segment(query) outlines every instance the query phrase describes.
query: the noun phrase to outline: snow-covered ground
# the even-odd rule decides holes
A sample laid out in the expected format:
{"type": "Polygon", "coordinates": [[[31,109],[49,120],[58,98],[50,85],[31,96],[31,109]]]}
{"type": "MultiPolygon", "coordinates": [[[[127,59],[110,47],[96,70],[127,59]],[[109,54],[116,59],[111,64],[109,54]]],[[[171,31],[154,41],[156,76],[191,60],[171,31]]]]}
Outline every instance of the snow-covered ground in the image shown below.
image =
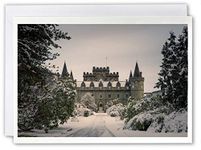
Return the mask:
{"type": "Polygon", "coordinates": [[[170,137],[176,137],[174,136],[182,137],[187,136],[187,133],[154,133],[142,131],[136,131],[125,129],[123,131],[124,122],[117,117],[111,117],[105,113],[95,113],[97,114],[87,117],[85,117],[81,116],[75,119],[76,118],[70,118],[65,124],[61,125],[57,128],[52,130],[49,130],[49,133],[45,133],[44,130],[34,130],[30,132],[20,132],[19,135],[20,136],[43,137],[165,137],[163,136],[170,137]]]}

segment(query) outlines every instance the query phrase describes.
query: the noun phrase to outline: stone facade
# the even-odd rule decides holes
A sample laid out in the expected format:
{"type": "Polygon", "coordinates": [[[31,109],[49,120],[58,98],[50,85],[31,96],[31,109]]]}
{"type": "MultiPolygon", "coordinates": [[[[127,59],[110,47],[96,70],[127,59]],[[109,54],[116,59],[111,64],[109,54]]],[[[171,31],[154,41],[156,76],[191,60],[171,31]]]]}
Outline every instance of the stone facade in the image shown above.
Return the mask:
{"type": "MultiPolygon", "coordinates": [[[[138,99],[142,98],[144,95],[144,79],[142,76],[142,72],[140,72],[138,65],[138,63],[136,63],[134,73],[130,72],[129,78],[125,81],[119,81],[119,74],[120,73],[116,72],[111,73],[109,67],[93,67],[92,72],[93,73],[85,72],[83,74],[83,81],[76,81],[77,98],[78,102],[86,93],[89,93],[95,98],[97,106],[98,106],[105,111],[107,102],[116,99],[120,100],[123,104],[126,104],[128,99],[130,96],[135,98],[138,99]]],[[[63,76],[68,74],[73,78],[72,72],[69,74],[66,67],[66,65],[64,62],[64,68],[62,73],[62,77],[63,76]]]]}

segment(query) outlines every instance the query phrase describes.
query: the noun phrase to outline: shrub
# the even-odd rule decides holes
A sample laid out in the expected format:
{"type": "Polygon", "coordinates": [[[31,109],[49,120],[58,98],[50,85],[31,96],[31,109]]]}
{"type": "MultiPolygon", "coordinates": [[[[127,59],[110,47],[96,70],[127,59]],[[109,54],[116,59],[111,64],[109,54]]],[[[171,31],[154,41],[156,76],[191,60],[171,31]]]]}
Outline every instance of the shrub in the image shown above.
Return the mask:
{"type": "Polygon", "coordinates": [[[152,122],[152,115],[149,113],[142,113],[140,114],[139,114],[135,116],[131,119],[125,124],[124,129],[138,130],[142,131],[146,131],[151,124],[152,122]]]}
{"type": "Polygon", "coordinates": [[[106,110],[106,113],[112,117],[120,116],[122,118],[124,112],[124,108],[126,108],[122,105],[124,104],[119,103],[115,105],[113,105],[106,110]]]}
{"type": "Polygon", "coordinates": [[[146,97],[140,100],[136,101],[135,99],[131,98],[129,98],[129,101],[127,107],[125,108],[124,117],[126,118],[125,122],[127,123],[130,119],[139,114],[145,112],[150,111],[153,115],[153,113],[158,114],[156,113],[161,113],[170,114],[168,113],[172,112],[173,108],[171,104],[167,102],[168,103],[164,103],[161,98],[160,96],[155,96],[148,98],[146,97]]]}
{"type": "Polygon", "coordinates": [[[96,111],[97,110],[97,106],[95,102],[95,99],[92,95],[91,97],[91,93],[87,93],[83,96],[82,97],[80,101],[81,104],[87,108],[93,111],[96,111]]]}
{"type": "Polygon", "coordinates": [[[88,117],[89,116],[89,112],[90,111],[86,110],[84,112],[84,117],[88,117]]]}

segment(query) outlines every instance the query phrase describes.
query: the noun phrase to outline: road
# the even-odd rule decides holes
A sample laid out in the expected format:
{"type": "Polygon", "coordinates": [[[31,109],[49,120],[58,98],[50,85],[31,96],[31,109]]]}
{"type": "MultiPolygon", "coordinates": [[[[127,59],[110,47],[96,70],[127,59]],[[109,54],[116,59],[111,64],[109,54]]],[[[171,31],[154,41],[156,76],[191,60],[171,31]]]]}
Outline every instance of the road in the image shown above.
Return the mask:
{"type": "Polygon", "coordinates": [[[76,137],[114,137],[114,134],[107,128],[105,123],[106,115],[107,114],[102,113],[98,113],[93,117],[89,119],[91,119],[90,122],[85,125],[81,126],[83,127],[74,131],[69,135],[67,136],[76,137]]]}
{"type": "Polygon", "coordinates": [[[123,121],[118,119],[118,118],[108,116],[106,113],[95,113],[97,114],[87,117],[85,117],[81,116],[76,119],[79,121],[73,121],[70,119],[65,123],[57,128],[51,130],[47,133],[43,130],[36,129],[31,131],[21,132],[18,135],[21,137],[186,137],[188,133],[157,133],[141,131],[127,130],[122,130],[124,125],[123,121]]]}

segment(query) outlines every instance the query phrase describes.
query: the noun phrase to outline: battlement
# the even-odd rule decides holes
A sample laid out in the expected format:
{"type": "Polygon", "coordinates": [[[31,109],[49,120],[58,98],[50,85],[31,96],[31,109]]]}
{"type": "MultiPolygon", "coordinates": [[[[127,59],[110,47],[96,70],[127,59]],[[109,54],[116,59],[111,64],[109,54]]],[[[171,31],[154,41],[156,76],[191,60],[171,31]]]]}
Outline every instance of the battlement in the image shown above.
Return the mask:
{"type": "Polygon", "coordinates": [[[95,73],[101,73],[99,72],[105,73],[103,72],[108,73],[110,72],[110,71],[109,67],[97,67],[93,66],[92,72],[95,73]]]}
{"type": "Polygon", "coordinates": [[[93,66],[92,71],[92,73],[86,72],[83,73],[84,82],[85,81],[98,81],[102,79],[104,81],[118,81],[119,79],[119,73],[117,72],[110,73],[110,68],[108,67],[97,67],[93,66]]]}

